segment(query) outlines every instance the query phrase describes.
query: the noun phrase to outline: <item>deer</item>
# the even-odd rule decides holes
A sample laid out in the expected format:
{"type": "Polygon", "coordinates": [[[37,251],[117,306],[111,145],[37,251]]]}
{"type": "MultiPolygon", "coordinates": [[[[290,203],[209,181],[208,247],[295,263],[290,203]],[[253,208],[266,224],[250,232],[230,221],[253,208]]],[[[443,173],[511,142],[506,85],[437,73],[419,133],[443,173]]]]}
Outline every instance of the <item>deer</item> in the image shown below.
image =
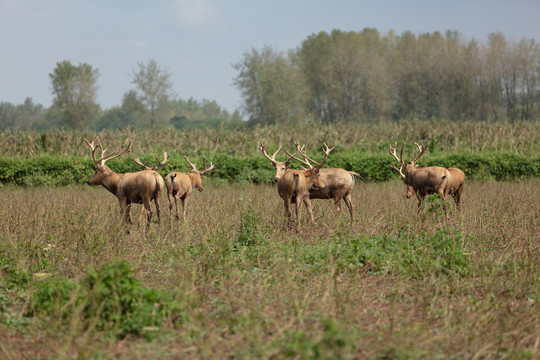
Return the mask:
{"type": "MultiPolygon", "coordinates": [[[[463,171],[457,168],[448,168],[448,178],[449,190],[448,194],[453,196],[457,208],[459,211],[461,200],[461,196],[465,179],[465,175],[463,171]]],[[[429,195],[433,193],[432,191],[422,192],[424,191],[416,192],[412,191],[416,194],[417,198],[420,203],[424,201],[426,195],[429,195]]]]}
{"type": "Polygon", "coordinates": [[[325,156],[324,160],[314,168],[307,160],[301,160],[295,156],[298,151],[294,154],[290,154],[287,150],[286,152],[289,157],[286,162],[294,159],[304,164],[308,165],[309,169],[303,170],[287,169],[280,178],[278,182],[278,193],[284,203],[284,226],[287,227],[291,217],[291,212],[290,205],[296,203],[296,221],[297,219],[296,231],[300,232],[301,209],[303,202],[309,214],[312,226],[315,222],[310,199],[309,190],[317,188],[324,188],[325,184],[321,180],[319,171],[326,161],[329,154],[334,148],[330,148],[325,144],[324,152],[325,156]]]}
{"type": "Polygon", "coordinates": [[[120,210],[124,218],[126,224],[131,224],[130,208],[132,203],[143,204],[146,214],[146,231],[149,231],[152,216],[151,205],[151,201],[154,200],[158,219],[158,227],[161,223],[160,212],[163,179],[155,170],[145,170],[137,172],[121,173],[117,173],[111,170],[105,163],[111,160],[131,151],[131,140],[127,146],[123,146],[109,154],[105,155],[110,146],[106,146],[105,150],[99,142],[96,146],[94,140],[90,141],[83,139],[91,150],[91,156],[97,167],[95,172],[88,181],[89,185],[97,186],[101,185],[118,198],[120,206],[120,210]],[[99,148],[101,151],[101,157],[97,160],[95,151],[99,148]]]}
{"type": "MultiPolygon", "coordinates": [[[[352,192],[355,184],[354,177],[362,179],[361,175],[355,172],[346,170],[339,168],[321,168],[319,172],[321,180],[325,184],[324,188],[310,188],[309,193],[310,199],[333,199],[338,215],[341,213],[341,200],[343,199],[350,212],[350,225],[353,226],[354,222],[354,207],[352,201],[352,192]]],[[[277,183],[290,164],[290,158],[284,162],[278,162],[275,158],[281,148],[281,144],[276,152],[271,157],[267,154],[266,149],[264,144],[261,142],[259,146],[263,154],[272,164],[276,170],[274,179],[277,183]]],[[[319,164],[308,157],[304,150],[302,155],[306,161],[310,161],[317,165],[319,164]]],[[[297,143],[297,154],[300,149],[297,143]]]]}
{"type": "MultiPolygon", "coordinates": [[[[397,168],[394,163],[390,167],[398,171],[407,187],[406,197],[409,198],[416,194],[418,201],[417,215],[424,199],[427,194],[440,194],[446,203],[450,187],[449,180],[450,174],[446,168],[437,166],[423,167],[418,167],[417,162],[424,153],[427,147],[421,144],[415,143],[419,150],[419,154],[411,161],[407,164],[403,159],[403,151],[406,143],[405,139],[400,151],[400,157],[398,158],[396,149],[397,145],[389,146],[389,153],[400,163],[400,169],[397,168]]],[[[448,215],[446,205],[443,206],[447,219],[448,215]]]]}
{"type": "Polygon", "coordinates": [[[173,211],[173,205],[176,210],[175,217],[178,221],[179,217],[178,210],[178,199],[182,201],[184,223],[186,220],[187,210],[187,206],[192,193],[193,186],[194,187],[201,192],[204,190],[202,182],[202,175],[216,168],[214,164],[210,163],[210,167],[206,167],[206,160],[203,156],[203,163],[204,169],[201,171],[198,170],[196,164],[190,162],[187,156],[183,156],[186,161],[192,168],[189,174],[187,174],[180,172],[170,172],[165,178],[165,183],[167,190],[169,202],[169,207],[171,215],[173,211]]]}
{"type": "MultiPolygon", "coordinates": [[[[168,160],[168,157],[167,152],[164,152],[164,160],[162,161],[159,160],[158,156],[156,156],[157,164],[152,166],[148,166],[141,162],[139,158],[137,158],[133,159],[135,163],[142,167],[144,170],[148,170],[157,171],[164,167],[168,160]]],[[[162,176],[160,174],[159,178],[160,182],[160,188],[163,189],[165,188],[165,184],[162,176]]],[[[145,207],[143,205],[141,208],[141,215],[140,219],[141,219],[142,219],[143,215],[146,211],[145,207]]],[[[140,221],[139,219],[139,224],[140,226],[140,221]]]]}

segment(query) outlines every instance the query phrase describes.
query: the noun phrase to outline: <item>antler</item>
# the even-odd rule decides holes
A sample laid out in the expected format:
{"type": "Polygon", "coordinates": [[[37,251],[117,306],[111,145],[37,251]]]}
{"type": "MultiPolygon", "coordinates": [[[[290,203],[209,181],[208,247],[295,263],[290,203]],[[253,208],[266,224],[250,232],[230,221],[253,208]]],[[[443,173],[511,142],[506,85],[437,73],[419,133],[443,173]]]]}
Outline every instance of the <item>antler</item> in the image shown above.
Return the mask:
{"type": "Polygon", "coordinates": [[[399,169],[396,167],[394,163],[392,163],[392,165],[390,167],[395,170],[399,172],[402,178],[405,179],[405,176],[402,171],[403,165],[401,165],[399,169]]]}
{"type": "Polygon", "coordinates": [[[131,145],[131,139],[128,144],[125,148],[123,146],[119,148],[109,155],[105,156],[106,151],[109,149],[110,145],[103,149],[102,145],[99,142],[96,146],[93,139],[90,143],[87,139],[83,139],[88,145],[91,149],[91,153],[93,161],[97,164],[104,165],[106,161],[113,159],[119,156],[132,150],[131,145]],[[99,146],[101,150],[101,158],[96,160],[95,152],[99,146]]]}
{"type": "Polygon", "coordinates": [[[410,162],[413,164],[415,164],[417,160],[421,157],[427,148],[427,146],[422,145],[415,142],[414,144],[417,146],[420,152],[417,157],[413,160],[410,162]]]}
{"type": "Polygon", "coordinates": [[[134,160],[137,164],[141,166],[146,170],[152,170],[156,171],[164,167],[167,162],[168,158],[167,152],[164,152],[164,158],[163,162],[160,161],[157,155],[156,158],[157,162],[158,160],[158,164],[151,167],[148,166],[142,163],[138,158],[134,159],[134,160]]]}
{"type": "Polygon", "coordinates": [[[305,146],[300,147],[300,146],[296,141],[295,143],[297,151],[297,152],[293,155],[292,155],[286,151],[287,154],[292,158],[310,167],[310,168],[314,168],[313,167],[309,161],[313,162],[317,165],[317,169],[319,169],[323,166],[327,159],[329,154],[334,148],[335,147],[329,148],[328,145],[324,142],[325,148],[323,151],[325,153],[325,157],[323,161],[320,163],[317,162],[308,157],[305,150],[304,149],[305,146]],[[305,159],[306,160],[301,160],[295,156],[299,151],[305,159]]]}
{"type": "Polygon", "coordinates": [[[208,169],[206,166],[206,161],[204,155],[203,157],[203,162],[204,170],[203,170],[199,172],[200,174],[201,175],[214,169],[215,169],[215,165],[210,162],[210,166],[208,169]]]}
{"type": "Polygon", "coordinates": [[[322,168],[322,167],[327,160],[329,154],[334,148],[335,147],[329,148],[328,145],[325,143],[324,142],[325,148],[323,151],[325,153],[325,157],[322,163],[318,164],[317,168],[322,168]]]}
{"type": "Polygon", "coordinates": [[[308,162],[307,158],[306,160],[302,160],[296,157],[296,155],[299,151],[303,156],[304,152],[305,145],[302,145],[302,148],[296,141],[295,143],[296,147],[296,151],[294,154],[290,154],[286,149],[285,151],[289,157],[290,160],[292,158],[306,165],[310,168],[312,169],[314,167],[308,162]]]}
{"type": "Polygon", "coordinates": [[[188,164],[192,167],[192,171],[198,172],[197,167],[196,169],[196,164],[192,163],[188,160],[187,156],[184,156],[184,158],[188,164]]]}
{"type": "Polygon", "coordinates": [[[403,157],[403,151],[406,141],[404,141],[400,152],[400,156],[398,159],[396,151],[397,143],[394,144],[394,146],[393,148],[390,144],[389,149],[389,153],[398,161],[402,168],[404,164],[403,157]]]}
{"type": "Polygon", "coordinates": [[[274,153],[271,158],[267,153],[265,147],[265,146],[262,142],[260,144],[260,148],[266,158],[268,158],[271,162],[275,164],[277,162],[275,158],[275,157],[277,154],[281,149],[281,143],[279,143],[279,147],[275,153],[274,153]]]}
{"type": "Polygon", "coordinates": [[[210,165],[211,165],[208,169],[206,166],[206,161],[205,157],[203,157],[203,161],[204,169],[201,171],[197,170],[196,164],[192,163],[188,160],[187,156],[184,156],[184,158],[188,164],[192,167],[192,171],[199,173],[201,175],[214,169],[215,169],[215,164],[214,166],[211,161],[210,165]]]}

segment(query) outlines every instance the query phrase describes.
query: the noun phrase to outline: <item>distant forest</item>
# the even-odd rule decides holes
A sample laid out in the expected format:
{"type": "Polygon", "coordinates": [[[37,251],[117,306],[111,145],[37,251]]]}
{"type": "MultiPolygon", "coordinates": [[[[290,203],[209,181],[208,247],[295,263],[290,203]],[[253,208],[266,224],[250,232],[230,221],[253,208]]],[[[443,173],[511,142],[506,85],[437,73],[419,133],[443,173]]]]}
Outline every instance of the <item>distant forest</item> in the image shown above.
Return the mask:
{"type": "Polygon", "coordinates": [[[102,110],[96,102],[98,70],[85,63],[76,65],[66,60],[58,63],[50,76],[54,98],[52,107],[46,108],[29,98],[22,104],[0,103],[0,130],[92,129],[155,128],[238,127],[256,125],[316,123],[376,123],[406,119],[429,120],[510,122],[538,120],[540,116],[540,47],[534,39],[509,40],[501,33],[491,33],[485,43],[474,39],[466,40],[456,31],[415,34],[411,32],[381,34],[375,29],[367,28],[359,32],[345,32],[336,30],[309,35],[295,50],[278,51],[268,46],[246,51],[234,66],[238,75],[232,80],[242,95],[243,106],[232,114],[221,108],[215,101],[173,98],[170,74],[153,60],[139,64],[133,75],[134,88],[125,93],[121,105],[102,110]]]}

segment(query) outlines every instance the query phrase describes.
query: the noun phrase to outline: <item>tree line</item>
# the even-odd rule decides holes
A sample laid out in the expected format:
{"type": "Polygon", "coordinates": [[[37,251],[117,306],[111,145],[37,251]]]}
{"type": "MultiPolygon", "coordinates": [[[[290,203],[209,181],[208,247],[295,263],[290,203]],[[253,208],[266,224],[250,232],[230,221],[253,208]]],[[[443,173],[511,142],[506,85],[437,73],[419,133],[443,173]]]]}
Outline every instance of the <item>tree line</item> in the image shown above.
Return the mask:
{"type": "Polygon", "coordinates": [[[40,130],[61,129],[94,130],[134,128],[155,128],[172,127],[178,129],[205,127],[218,127],[225,123],[230,127],[240,126],[244,125],[238,112],[231,114],[220,106],[213,100],[201,100],[175,98],[172,94],[171,74],[165,69],[160,67],[155,60],[151,59],[146,63],[138,63],[137,69],[132,72],[132,83],[135,87],[124,94],[120,105],[102,111],[96,100],[99,70],[86,63],[73,64],[69,61],[58,62],[53,72],[49,74],[54,102],[50,108],[45,108],[40,104],[35,104],[31,98],[27,98],[23,104],[17,105],[5,102],[0,102],[0,130],[40,130]]]}
{"type": "Polygon", "coordinates": [[[377,123],[383,121],[406,119],[430,120],[435,119],[482,121],[525,121],[538,119],[540,114],[540,47],[533,39],[509,40],[501,33],[491,33],[485,44],[474,39],[467,41],[456,31],[415,34],[408,32],[397,35],[391,31],[383,35],[375,29],[367,28],[359,32],[334,30],[310,35],[296,49],[278,51],[269,46],[246,51],[239,62],[232,65],[238,73],[233,80],[242,95],[243,107],[231,114],[213,101],[175,98],[172,94],[171,74],[152,60],[138,64],[132,75],[133,88],[125,93],[120,105],[104,110],[96,103],[98,70],[87,63],[73,64],[69,61],[58,62],[50,76],[54,98],[52,106],[47,109],[27,98],[22,105],[0,102],[0,130],[13,129],[24,130],[73,129],[88,130],[173,127],[177,129],[228,126],[321,123],[377,123]]]}
{"type": "Polygon", "coordinates": [[[268,46],[261,49],[252,49],[244,53],[242,60],[234,65],[238,72],[235,83],[244,98],[244,110],[251,122],[262,124],[303,122],[307,117],[326,124],[336,122],[376,122],[387,119],[417,118],[422,120],[442,118],[450,120],[511,121],[537,119],[540,112],[540,49],[535,40],[525,39],[518,41],[509,40],[501,33],[491,33],[485,45],[474,39],[466,42],[457,31],[427,33],[416,35],[409,31],[397,36],[393,31],[382,36],[376,29],[367,28],[360,32],[346,32],[337,30],[310,35],[298,48],[283,53],[268,46]]]}

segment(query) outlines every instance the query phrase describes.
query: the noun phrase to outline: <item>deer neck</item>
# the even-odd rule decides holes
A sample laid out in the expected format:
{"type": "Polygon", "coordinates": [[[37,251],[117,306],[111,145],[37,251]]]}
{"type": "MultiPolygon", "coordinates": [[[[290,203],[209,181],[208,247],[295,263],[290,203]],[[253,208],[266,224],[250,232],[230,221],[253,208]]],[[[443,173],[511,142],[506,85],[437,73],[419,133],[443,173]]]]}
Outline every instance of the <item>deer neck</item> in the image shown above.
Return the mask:
{"type": "Polygon", "coordinates": [[[111,173],[108,173],[104,178],[102,184],[105,188],[113,194],[116,195],[118,186],[119,183],[124,174],[122,174],[116,173],[111,171],[111,173]]]}

